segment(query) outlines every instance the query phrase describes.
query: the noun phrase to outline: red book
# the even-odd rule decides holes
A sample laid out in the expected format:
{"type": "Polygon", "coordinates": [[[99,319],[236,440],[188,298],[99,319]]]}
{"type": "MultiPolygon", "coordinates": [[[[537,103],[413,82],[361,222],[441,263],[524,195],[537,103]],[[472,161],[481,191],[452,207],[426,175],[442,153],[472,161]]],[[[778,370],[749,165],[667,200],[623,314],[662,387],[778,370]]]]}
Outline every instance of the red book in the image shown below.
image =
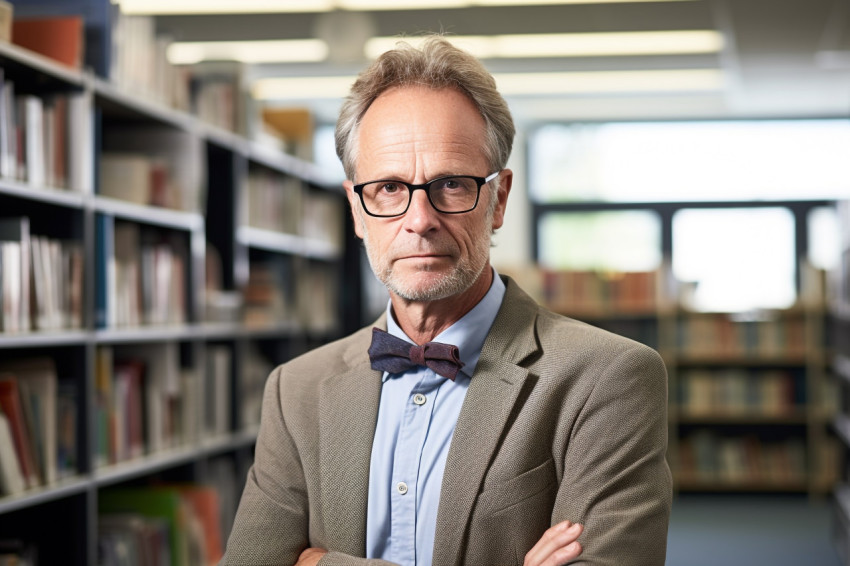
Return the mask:
{"type": "Polygon", "coordinates": [[[12,42],[18,45],[76,69],[81,68],[83,59],[84,39],[83,19],[79,16],[64,16],[27,19],[15,19],[12,28],[12,42]]]}
{"type": "Polygon", "coordinates": [[[0,374],[0,407],[8,419],[11,427],[14,446],[25,481],[27,487],[34,487],[39,483],[37,471],[35,467],[30,436],[22,406],[16,378],[10,374],[0,374]]]}

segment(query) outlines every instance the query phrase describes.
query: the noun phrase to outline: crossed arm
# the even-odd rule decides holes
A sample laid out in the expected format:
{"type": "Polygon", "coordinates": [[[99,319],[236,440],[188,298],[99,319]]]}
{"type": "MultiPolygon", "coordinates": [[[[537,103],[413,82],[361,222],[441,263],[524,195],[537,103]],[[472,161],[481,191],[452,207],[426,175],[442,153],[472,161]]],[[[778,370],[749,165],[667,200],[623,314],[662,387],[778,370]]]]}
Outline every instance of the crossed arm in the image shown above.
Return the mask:
{"type": "MultiPolygon", "coordinates": [[[[560,566],[577,557],[581,552],[581,545],[577,540],[583,529],[582,525],[568,521],[563,521],[548,529],[534,547],[526,554],[523,566],[560,566]]],[[[295,566],[317,566],[327,552],[325,549],[307,548],[300,554],[299,559],[295,566]]]]}

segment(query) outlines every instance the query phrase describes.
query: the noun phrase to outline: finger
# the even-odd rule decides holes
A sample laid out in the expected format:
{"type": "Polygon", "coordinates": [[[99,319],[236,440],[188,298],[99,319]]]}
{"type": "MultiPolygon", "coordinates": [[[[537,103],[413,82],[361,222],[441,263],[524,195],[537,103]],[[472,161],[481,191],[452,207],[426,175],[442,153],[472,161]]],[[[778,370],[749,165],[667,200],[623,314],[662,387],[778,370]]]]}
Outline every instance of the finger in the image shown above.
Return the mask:
{"type": "Polygon", "coordinates": [[[562,566],[580,555],[583,549],[581,545],[578,541],[573,541],[567,545],[556,550],[542,562],[540,566],[562,566]]]}
{"type": "Polygon", "coordinates": [[[583,531],[583,527],[581,524],[564,521],[549,528],[542,536],[535,546],[526,554],[525,563],[526,566],[534,566],[541,565],[557,551],[567,546],[578,538],[583,531]]]}
{"type": "Polygon", "coordinates": [[[581,525],[566,520],[551,527],[545,531],[538,543],[531,549],[527,555],[527,564],[531,565],[540,564],[554,552],[560,548],[565,546],[575,540],[581,532],[581,525]]]}

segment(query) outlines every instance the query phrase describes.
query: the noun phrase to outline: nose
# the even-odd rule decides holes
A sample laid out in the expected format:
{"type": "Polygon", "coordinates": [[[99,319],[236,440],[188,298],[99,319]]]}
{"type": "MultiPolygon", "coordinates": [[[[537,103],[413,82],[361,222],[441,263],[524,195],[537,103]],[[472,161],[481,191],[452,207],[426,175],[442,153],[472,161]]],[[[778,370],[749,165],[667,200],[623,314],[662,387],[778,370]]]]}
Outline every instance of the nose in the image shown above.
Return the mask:
{"type": "Polygon", "coordinates": [[[421,235],[436,229],[439,225],[439,212],[434,209],[430,202],[427,194],[425,190],[415,190],[411,196],[411,201],[408,209],[404,216],[404,226],[405,230],[421,235]]]}

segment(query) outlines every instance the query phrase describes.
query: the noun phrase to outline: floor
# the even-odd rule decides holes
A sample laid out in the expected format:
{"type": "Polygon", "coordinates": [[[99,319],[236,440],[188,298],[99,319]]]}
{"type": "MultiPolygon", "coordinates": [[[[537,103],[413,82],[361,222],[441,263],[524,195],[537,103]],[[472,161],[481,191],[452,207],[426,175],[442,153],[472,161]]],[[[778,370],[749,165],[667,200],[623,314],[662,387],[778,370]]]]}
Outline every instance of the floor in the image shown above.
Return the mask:
{"type": "Polygon", "coordinates": [[[840,566],[840,561],[832,541],[833,515],[831,498],[815,501],[802,496],[692,496],[680,495],[674,501],[668,538],[667,566],[840,566]]]}

